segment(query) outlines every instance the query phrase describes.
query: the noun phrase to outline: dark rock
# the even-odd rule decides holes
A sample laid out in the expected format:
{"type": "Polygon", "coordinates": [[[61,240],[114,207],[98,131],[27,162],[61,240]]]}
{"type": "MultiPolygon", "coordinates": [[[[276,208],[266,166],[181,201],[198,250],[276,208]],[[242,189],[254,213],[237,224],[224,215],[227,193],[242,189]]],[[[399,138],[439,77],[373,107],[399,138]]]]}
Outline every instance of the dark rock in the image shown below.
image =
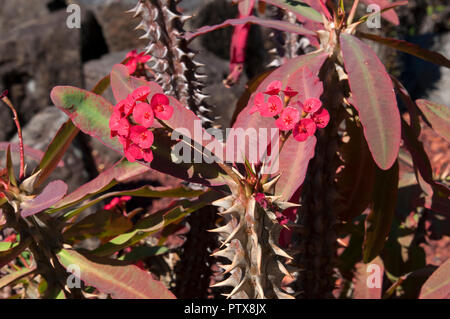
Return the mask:
{"type": "Polygon", "coordinates": [[[115,52],[145,46],[145,41],[139,40],[139,32],[134,30],[139,23],[139,19],[133,19],[132,14],[125,12],[131,9],[136,5],[137,1],[133,0],[118,1],[112,0],[75,0],[74,2],[80,5],[85,10],[92,12],[101,27],[109,52],[115,52]]]}
{"type": "MultiPolygon", "coordinates": [[[[49,15],[44,15],[38,20],[31,20],[19,25],[3,34],[0,43],[0,89],[8,89],[10,98],[17,109],[22,125],[26,124],[34,115],[50,104],[50,90],[57,85],[68,85],[81,86],[82,82],[80,54],[80,29],[70,29],[66,27],[66,21],[67,15],[65,11],[59,11],[49,15]]],[[[3,122],[0,131],[0,140],[6,140],[14,134],[15,130],[13,122],[8,120],[3,122]]],[[[0,118],[5,119],[10,118],[9,110],[3,107],[0,110],[0,118]]]]}

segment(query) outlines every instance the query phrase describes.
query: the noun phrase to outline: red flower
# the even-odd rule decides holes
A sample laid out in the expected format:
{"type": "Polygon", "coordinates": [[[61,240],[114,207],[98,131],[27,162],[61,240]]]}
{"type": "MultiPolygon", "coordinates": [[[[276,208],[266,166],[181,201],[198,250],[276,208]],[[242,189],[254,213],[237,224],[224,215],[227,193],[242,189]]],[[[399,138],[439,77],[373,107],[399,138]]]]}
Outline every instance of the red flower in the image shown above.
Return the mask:
{"type": "Polygon", "coordinates": [[[307,112],[308,113],[314,113],[318,110],[319,110],[322,105],[322,103],[319,99],[315,98],[309,98],[305,100],[303,104],[303,111],[307,112]]]}
{"type": "Polygon", "coordinates": [[[269,203],[266,198],[264,194],[262,193],[256,193],[254,196],[256,201],[262,208],[267,209],[269,205],[269,203]]]}
{"type": "Polygon", "coordinates": [[[292,107],[286,107],[281,113],[280,117],[276,120],[276,124],[279,129],[285,131],[293,129],[300,119],[300,112],[296,109],[292,107]]]}
{"type": "Polygon", "coordinates": [[[321,109],[312,115],[312,121],[313,119],[317,126],[317,127],[321,128],[325,128],[328,125],[330,118],[329,112],[324,108],[321,108],[321,109]]]}
{"type": "Polygon", "coordinates": [[[136,144],[143,149],[146,149],[151,147],[154,141],[154,138],[153,133],[143,126],[138,125],[136,126],[131,127],[130,134],[130,138],[132,142],[136,144]]]}
{"type": "Polygon", "coordinates": [[[133,113],[133,117],[136,122],[147,128],[151,127],[154,121],[154,115],[152,107],[149,104],[145,103],[138,103],[134,108],[133,113]]]}
{"type": "Polygon", "coordinates": [[[124,149],[124,152],[125,156],[129,162],[135,162],[136,160],[143,159],[143,154],[141,148],[134,144],[132,144],[130,145],[124,149]]]}
{"type": "Polygon", "coordinates": [[[145,102],[147,98],[147,97],[150,93],[150,88],[146,86],[141,86],[133,91],[132,96],[136,101],[141,101],[145,102]]]}
{"type": "Polygon", "coordinates": [[[291,98],[292,97],[293,97],[298,94],[298,92],[293,90],[291,87],[287,86],[285,90],[283,90],[284,95],[291,98]]]}
{"type": "Polygon", "coordinates": [[[152,57],[148,55],[143,55],[146,53],[142,52],[138,54],[136,50],[131,50],[126,56],[128,59],[125,65],[127,66],[130,75],[134,73],[136,71],[138,63],[144,63],[148,61],[148,60],[152,57]]]}
{"type": "Polygon", "coordinates": [[[135,103],[135,102],[134,98],[130,95],[128,95],[127,98],[119,102],[115,107],[115,111],[117,111],[121,113],[126,117],[130,115],[133,110],[135,103]]]}
{"type": "Polygon", "coordinates": [[[266,117],[273,117],[277,115],[282,111],[283,107],[283,103],[280,97],[273,95],[275,96],[270,96],[268,100],[268,103],[264,103],[259,109],[261,116],[266,117]]]}
{"type": "Polygon", "coordinates": [[[167,120],[171,118],[173,113],[173,107],[169,105],[169,99],[166,95],[158,93],[152,97],[151,102],[151,106],[154,112],[155,116],[159,119],[163,120],[167,120]]]}
{"type": "Polygon", "coordinates": [[[273,81],[267,86],[265,94],[272,95],[276,95],[281,91],[282,83],[283,82],[276,80],[278,81],[273,81]]]}
{"type": "Polygon", "coordinates": [[[15,243],[17,239],[17,234],[14,233],[6,237],[3,241],[6,242],[15,243]]]}
{"type": "Polygon", "coordinates": [[[316,130],[316,126],[315,122],[311,119],[307,118],[300,120],[300,122],[296,124],[293,130],[293,135],[296,140],[301,142],[304,141],[310,136],[314,134],[316,130]]]}
{"type": "Polygon", "coordinates": [[[109,121],[109,125],[111,132],[111,136],[113,137],[117,135],[117,134],[123,136],[127,136],[129,133],[130,126],[128,120],[125,118],[121,117],[120,113],[116,112],[113,112],[109,121]]]}
{"type": "Polygon", "coordinates": [[[259,110],[263,105],[265,102],[265,97],[263,93],[261,92],[260,92],[256,94],[254,100],[254,104],[252,108],[249,113],[252,114],[259,110]]]}
{"type": "Polygon", "coordinates": [[[153,158],[153,153],[151,149],[149,148],[150,149],[146,149],[142,151],[143,159],[144,161],[148,163],[152,162],[153,158]]]}
{"type": "Polygon", "coordinates": [[[114,197],[109,203],[105,205],[103,209],[108,210],[110,210],[115,207],[119,205],[121,205],[125,203],[130,200],[131,200],[131,196],[124,196],[120,197],[114,197]]]}

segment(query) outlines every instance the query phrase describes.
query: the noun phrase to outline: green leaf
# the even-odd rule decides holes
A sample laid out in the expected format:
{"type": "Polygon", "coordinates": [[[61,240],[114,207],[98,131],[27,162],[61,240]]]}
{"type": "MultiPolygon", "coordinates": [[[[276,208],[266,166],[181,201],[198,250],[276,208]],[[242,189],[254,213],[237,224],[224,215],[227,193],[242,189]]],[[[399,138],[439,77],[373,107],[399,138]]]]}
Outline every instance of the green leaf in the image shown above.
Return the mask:
{"type": "Polygon", "coordinates": [[[364,134],[373,157],[378,166],[382,169],[387,170],[393,165],[398,155],[401,137],[401,130],[400,117],[392,82],[383,65],[373,50],[367,45],[352,35],[341,33],[340,39],[345,67],[348,74],[350,88],[352,95],[350,101],[359,113],[359,117],[364,129],[364,134]]]}
{"type": "Polygon", "coordinates": [[[322,23],[323,22],[321,14],[315,10],[305,3],[300,1],[294,0],[262,0],[267,3],[281,8],[285,10],[305,17],[311,20],[322,23]]]}
{"type": "Polygon", "coordinates": [[[0,268],[7,264],[13,260],[26,249],[30,245],[32,241],[30,237],[21,240],[19,244],[8,250],[4,251],[0,251],[0,268]]]}
{"type": "Polygon", "coordinates": [[[203,194],[205,192],[201,190],[193,190],[186,188],[182,186],[177,188],[169,189],[165,189],[162,187],[156,188],[149,186],[145,186],[140,188],[132,190],[120,191],[108,193],[101,196],[84,204],[76,209],[69,212],[65,215],[66,218],[70,218],[78,214],[88,208],[108,198],[122,196],[146,197],[149,198],[190,198],[197,197],[203,194]]]}
{"type": "Polygon", "coordinates": [[[94,286],[100,291],[104,293],[110,294],[113,299],[174,299],[175,297],[161,282],[154,280],[151,274],[133,265],[124,265],[116,260],[101,258],[97,256],[84,255],[72,249],[63,249],[56,254],[61,264],[66,268],[71,265],[77,265],[80,270],[80,279],[88,285],[94,286]]]}
{"type": "Polygon", "coordinates": [[[378,256],[384,246],[386,239],[389,234],[394,216],[397,202],[399,174],[399,166],[397,161],[389,170],[385,171],[378,169],[376,171],[373,198],[373,206],[365,222],[366,229],[363,247],[363,259],[364,263],[368,263],[378,256]]]}
{"type": "Polygon", "coordinates": [[[14,169],[11,157],[11,149],[9,144],[7,151],[7,160],[6,160],[8,175],[9,181],[12,185],[17,187],[17,181],[15,176],[14,169]]]}
{"type": "Polygon", "coordinates": [[[91,92],[73,87],[65,86],[56,86],[51,92],[51,98],[54,104],[68,115],[76,127],[78,127],[82,132],[100,140],[106,146],[120,153],[123,149],[116,138],[110,138],[109,119],[113,111],[113,106],[104,98],[91,92]]]}
{"type": "Polygon", "coordinates": [[[193,201],[183,200],[177,202],[168,208],[157,212],[144,219],[140,220],[130,232],[117,236],[105,245],[101,246],[92,253],[101,256],[107,256],[117,251],[136,244],[141,240],[161,230],[165,227],[183,218],[189,214],[196,211],[212,202],[222,196],[216,192],[208,191],[197,200],[193,201]]]}
{"type": "Polygon", "coordinates": [[[67,122],[63,124],[56,134],[54,138],[48,147],[40,163],[33,173],[35,173],[41,170],[40,174],[34,186],[36,189],[44,182],[57,166],[60,161],[75,137],[78,133],[79,129],[73,125],[72,121],[68,120],[67,122]]]}
{"type": "Polygon", "coordinates": [[[106,238],[111,238],[126,232],[130,230],[133,226],[132,222],[127,218],[121,214],[115,211],[105,210],[101,210],[88,216],[77,223],[69,227],[63,234],[64,240],[71,243],[78,240],[82,240],[93,237],[101,239],[106,238]]]}
{"type": "Polygon", "coordinates": [[[122,259],[126,261],[129,261],[134,262],[140,260],[141,260],[147,257],[156,256],[164,254],[170,250],[167,247],[163,246],[148,247],[146,246],[141,246],[137,247],[134,247],[131,252],[125,255],[122,259]]]}
{"type": "Polygon", "coordinates": [[[79,203],[99,193],[101,193],[109,189],[118,183],[122,182],[130,178],[147,172],[149,168],[138,163],[131,163],[124,159],[122,159],[113,166],[100,174],[94,179],[87,183],[81,186],[73,192],[66,196],[49,210],[48,213],[52,213],[79,203]]]}
{"type": "Polygon", "coordinates": [[[31,268],[23,268],[17,271],[4,276],[0,278],[0,289],[15,282],[16,281],[35,272],[36,268],[37,267],[33,267],[31,268]]]}
{"type": "Polygon", "coordinates": [[[450,107],[440,104],[422,99],[416,100],[417,105],[425,116],[427,120],[431,125],[432,128],[440,135],[450,142],[450,107]]]}
{"type": "Polygon", "coordinates": [[[449,259],[441,265],[427,280],[422,287],[420,294],[419,299],[448,299],[450,296],[450,259],[449,259]]]}

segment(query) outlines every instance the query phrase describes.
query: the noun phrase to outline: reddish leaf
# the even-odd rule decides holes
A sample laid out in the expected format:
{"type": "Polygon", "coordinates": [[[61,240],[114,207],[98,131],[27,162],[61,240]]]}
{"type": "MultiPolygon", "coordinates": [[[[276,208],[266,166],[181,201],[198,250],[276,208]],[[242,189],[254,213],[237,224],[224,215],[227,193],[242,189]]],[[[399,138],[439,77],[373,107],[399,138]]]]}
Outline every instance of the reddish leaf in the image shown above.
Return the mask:
{"type": "MultiPolygon", "coordinates": [[[[24,152],[26,157],[29,157],[34,160],[38,162],[41,161],[42,158],[44,154],[45,153],[41,151],[25,145],[24,148],[24,152]]],[[[14,153],[18,153],[20,152],[20,148],[18,143],[0,142],[0,151],[6,151],[10,146],[11,148],[11,152],[14,153]]],[[[58,164],[58,167],[63,167],[64,163],[60,161],[58,164]]]]}
{"type": "Polygon", "coordinates": [[[450,142],[450,107],[429,101],[421,99],[417,100],[416,99],[416,103],[434,130],[440,135],[450,142]]]}
{"type": "Polygon", "coordinates": [[[111,86],[116,103],[124,99],[136,89],[141,86],[149,86],[151,90],[151,94],[160,93],[164,93],[160,86],[153,82],[148,82],[144,79],[137,78],[130,75],[126,66],[122,64],[117,64],[113,66],[110,77],[111,79],[111,86]]]}
{"type": "Polygon", "coordinates": [[[107,190],[116,184],[124,181],[130,178],[144,173],[150,169],[143,165],[136,163],[131,163],[123,159],[110,168],[100,174],[94,179],[83,185],[65,197],[54,206],[54,211],[59,210],[78,203],[86,199],[91,196],[107,190]]]}
{"type": "Polygon", "coordinates": [[[391,227],[395,212],[397,201],[399,174],[399,167],[398,162],[396,162],[389,170],[385,171],[378,169],[376,171],[373,198],[374,203],[365,223],[366,229],[363,247],[363,259],[364,263],[370,262],[379,255],[383,248],[391,227]]]}
{"type": "MultiPolygon", "coordinates": [[[[61,264],[66,268],[72,265],[77,265],[80,270],[79,274],[82,280],[88,285],[96,287],[99,291],[110,294],[112,298],[117,299],[174,299],[175,297],[161,282],[154,280],[151,274],[133,265],[125,265],[119,261],[93,256],[89,256],[81,254],[71,249],[62,249],[57,255],[61,264]]],[[[75,271],[74,275],[77,275],[75,271]]]]}
{"type": "MultiPolygon", "coordinates": [[[[394,10],[391,10],[386,12],[382,13],[382,17],[386,19],[388,21],[395,25],[399,25],[399,20],[398,16],[395,12],[394,10]]],[[[379,6],[381,10],[382,9],[391,5],[391,4],[392,3],[387,0],[361,0],[368,5],[375,4],[379,6]]]]}
{"type": "Polygon", "coordinates": [[[355,37],[351,35],[342,33],[340,39],[345,67],[347,71],[352,95],[351,101],[359,113],[360,121],[364,128],[364,134],[368,143],[369,148],[375,161],[380,168],[385,170],[390,168],[396,160],[400,144],[400,115],[398,109],[393,87],[392,82],[383,65],[371,48],[355,37]]]}
{"type": "Polygon", "coordinates": [[[21,216],[25,218],[32,215],[41,212],[55,204],[60,200],[61,200],[66,193],[68,188],[67,184],[60,180],[56,180],[49,183],[39,195],[32,200],[21,203],[21,216]]]}
{"type": "Polygon", "coordinates": [[[282,174],[276,186],[276,195],[281,195],[284,200],[289,200],[292,196],[303,183],[305,178],[309,161],[315,156],[316,136],[311,136],[306,142],[297,142],[294,138],[290,137],[285,144],[280,154],[279,172],[282,174]]]}
{"type": "Polygon", "coordinates": [[[385,38],[374,34],[370,34],[361,32],[357,32],[357,36],[377,42],[398,50],[415,56],[424,60],[450,68],[450,61],[444,56],[436,52],[431,51],[420,47],[420,46],[407,42],[407,41],[390,38],[385,38]]]}
{"type": "Polygon", "coordinates": [[[425,283],[422,287],[419,299],[450,299],[450,259],[449,259],[441,265],[430,277],[425,283]]]}
{"type": "Polygon", "coordinates": [[[262,26],[296,34],[316,36],[314,32],[300,26],[299,25],[277,20],[269,20],[260,18],[253,16],[249,16],[243,18],[233,19],[229,19],[220,24],[211,26],[204,26],[198,29],[194,32],[188,32],[184,35],[184,39],[190,41],[197,36],[202,35],[215,30],[230,26],[242,25],[248,23],[257,24],[262,26]]]}
{"type": "Polygon", "coordinates": [[[344,161],[344,168],[338,173],[337,180],[337,187],[339,194],[338,204],[336,206],[338,215],[341,220],[350,221],[364,212],[372,200],[376,165],[373,160],[363,135],[362,130],[355,125],[355,123],[348,120],[346,127],[350,139],[348,143],[343,143],[340,151],[344,161]]]}

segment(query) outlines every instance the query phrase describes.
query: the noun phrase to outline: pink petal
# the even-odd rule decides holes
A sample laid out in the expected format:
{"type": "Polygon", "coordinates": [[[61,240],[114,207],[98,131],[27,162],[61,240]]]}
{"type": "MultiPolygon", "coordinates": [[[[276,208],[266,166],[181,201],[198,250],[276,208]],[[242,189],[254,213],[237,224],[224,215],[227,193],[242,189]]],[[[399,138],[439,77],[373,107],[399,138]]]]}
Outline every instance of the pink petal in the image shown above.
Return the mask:
{"type": "Polygon", "coordinates": [[[312,118],[316,124],[318,128],[324,128],[328,125],[330,118],[329,112],[324,108],[321,108],[321,109],[312,115],[312,118]]]}
{"type": "Polygon", "coordinates": [[[151,105],[153,108],[158,105],[167,105],[169,104],[169,100],[167,96],[163,94],[159,93],[158,93],[154,95],[153,96],[151,100],[151,105]]]}
{"type": "Polygon", "coordinates": [[[314,113],[318,110],[319,110],[322,105],[322,103],[319,99],[315,98],[309,98],[305,100],[303,104],[303,110],[308,113],[314,113]]]}
{"type": "Polygon", "coordinates": [[[141,149],[136,145],[132,144],[127,149],[126,148],[124,153],[125,155],[125,156],[129,162],[135,162],[135,161],[143,158],[143,155],[141,149]]]}
{"type": "Polygon", "coordinates": [[[159,105],[154,108],[154,112],[156,117],[161,120],[168,120],[172,117],[174,110],[172,106],[168,105],[159,105]]]}
{"type": "Polygon", "coordinates": [[[280,91],[282,86],[282,82],[277,80],[275,81],[273,81],[267,86],[265,94],[272,95],[277,95],[280,91]]]}
{"type": "Polygon", "coordinates": [[[154,121],[154,115],[152,107],[149,104],[145,103],[140,103],[135,106],[135,107],[133,111],[133,117],[137,124],[138,123],[147,128],[151,127],[154,121]]]}
{"type": "Polygon", "coordinates": [[[266,117],[273,117],[277,115],[282,111],[283,107],[283,103],[280,97],[276,96],[270,96],[267,103],[260,107],[260,112],[261,116],[266,117]]]}
{"type": "Polygon", "coordinates": [[[306,140],[307,138],[315,133],[316,127],[314,121],[308,118],[304,119],[303,119],[297,124],[296,124],[293,130],[293,135],[296,140],[301,142],[306,140]]]}
{"type": "Polygon", "coordinates": [[[150,88],[146,86],[141,86],[133,91],[132,96],[135,100],[140,101],[146,101],[147,97],[150,93],[150,88]]]}
{"type": "Polygon", "coordinates": [[[142,126],[136,125],[138,126],[133,126],[130,130],[130,138],[132,142],[136,144],[140,147],[145,149],[151,147],[154,141],[154,138],[153,133],[146,128],[142,126]]]}
{"type": "Polygon", "coordinates": [[[279,129],[284,131],[293,129],[300,119],[300,114],[298,110],[292,107],[286,107],[282,112],[280,116],[276,121],[276,124],[279,129]]]}
{"type": "Polygon", "coordinates": [[[152,153],[151,149],[145,149],[147,150],[143,150],[143,157],[144,161],[148,163],[152,162],[153,158],[153,151],[152,153]]]}

